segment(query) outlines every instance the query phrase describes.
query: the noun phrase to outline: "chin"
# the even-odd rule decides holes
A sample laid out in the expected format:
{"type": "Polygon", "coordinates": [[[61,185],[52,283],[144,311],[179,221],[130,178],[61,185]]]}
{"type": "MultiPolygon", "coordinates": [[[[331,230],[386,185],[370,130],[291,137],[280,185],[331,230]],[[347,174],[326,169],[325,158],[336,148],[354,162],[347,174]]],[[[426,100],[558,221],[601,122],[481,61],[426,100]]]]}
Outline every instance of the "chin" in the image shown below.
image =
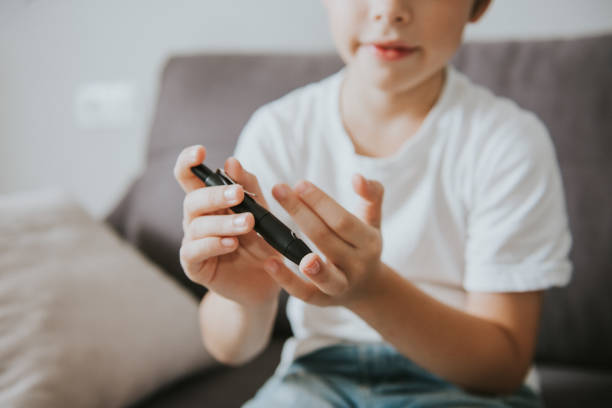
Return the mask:
{"type": "Polygon", "coordinates": [[[394,93],[404,91],[418,85],[420,76],[412,70],[377,66],[366,65],[359,68],[360,77],[371,86],[381,91],[388,93],[394,93]]]}

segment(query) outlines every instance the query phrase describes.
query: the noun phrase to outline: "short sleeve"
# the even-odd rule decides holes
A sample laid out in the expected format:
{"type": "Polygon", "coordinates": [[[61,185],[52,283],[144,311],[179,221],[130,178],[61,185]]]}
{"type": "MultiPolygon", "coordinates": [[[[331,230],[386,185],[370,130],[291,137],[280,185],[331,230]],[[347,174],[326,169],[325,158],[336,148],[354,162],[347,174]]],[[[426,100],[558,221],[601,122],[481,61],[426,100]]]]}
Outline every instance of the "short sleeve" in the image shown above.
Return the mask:
{"type": "Polygon", "coordinates": [[[540,290],[555,286],[567,285],[571,276],[572,268],[568,256],[571,245],[571,238],[567,217],[563,187],[553,144],[544,125],[534,115],[526,115],[520,124],[508,125],[492,134],[479,150],[477,163],[474,167],[472,197],[468,215],[466,250],[466,268],[463,285],[467,291],[510,292],[540,290]]]}

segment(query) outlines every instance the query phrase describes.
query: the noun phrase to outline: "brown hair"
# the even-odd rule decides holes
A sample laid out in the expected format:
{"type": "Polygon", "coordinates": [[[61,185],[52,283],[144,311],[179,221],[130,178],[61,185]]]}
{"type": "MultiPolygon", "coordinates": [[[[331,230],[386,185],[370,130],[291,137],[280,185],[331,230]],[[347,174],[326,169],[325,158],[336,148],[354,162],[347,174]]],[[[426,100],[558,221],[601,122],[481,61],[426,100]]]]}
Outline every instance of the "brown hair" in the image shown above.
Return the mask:
{"type": "Polygon", "coordinates": [[[475,0],[472,8],[471,15],[473,17],[480,11],[481,7],[482,7],[489,1],[487,0],[475,0]]]}

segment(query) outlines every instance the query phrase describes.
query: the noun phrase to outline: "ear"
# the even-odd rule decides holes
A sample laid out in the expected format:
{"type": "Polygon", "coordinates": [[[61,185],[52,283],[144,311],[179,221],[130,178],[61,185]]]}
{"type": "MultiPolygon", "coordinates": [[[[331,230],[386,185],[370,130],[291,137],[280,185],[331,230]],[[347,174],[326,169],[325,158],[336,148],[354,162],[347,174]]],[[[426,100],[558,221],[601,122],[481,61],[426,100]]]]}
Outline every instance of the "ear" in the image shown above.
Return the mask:
{"type": "Polygon", "coordinates": [[[476,0],[473,7],[469,22],[474,23],[480,20],[481,18],[489,7],[492,1],[493,0],[476,0]]]}

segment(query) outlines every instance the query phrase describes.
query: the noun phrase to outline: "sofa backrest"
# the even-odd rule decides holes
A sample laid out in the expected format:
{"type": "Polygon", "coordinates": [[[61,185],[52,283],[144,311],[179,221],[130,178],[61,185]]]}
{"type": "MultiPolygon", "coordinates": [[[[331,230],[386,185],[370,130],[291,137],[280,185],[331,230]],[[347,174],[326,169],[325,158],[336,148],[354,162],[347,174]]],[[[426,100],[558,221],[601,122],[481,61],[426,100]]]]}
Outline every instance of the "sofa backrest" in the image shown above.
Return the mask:
{"type": "MultiPolygon", "coordinates": [[[[534,112],[547,124],[556,147],[564,181],[571,228],[574,240],[571,258],[575,267],[573,279],[568,287],[548,291],[545,297],[536,357],[540,361],[586,365],[612,366],[612,299],[612,289],[612,74],[612,35],[584,39],[529,42],[468,43],[461,48],[454,61],[455,65],[475,81],[492,89],[496,94],[512,98],[521,106],[534,112]]],[[[190,288],[197,297],[204,293],[202,288],[188,281],[180,267],[178,253],[182,235],[181,224],[183,194],[173,178],[172,171],[177,155],[186,146],[199,143],[207,146],[209,167],[220,167],[232,152],[240,131],[255,109],[299,86],[322,78],[338,70],[343,65],[336,55],[191,55],[173,57],[166,64],[160,84],[157,108],[151,128],[146,172],[134,183],[108,220],[118,231],[170,274],[190,288]]]]}

